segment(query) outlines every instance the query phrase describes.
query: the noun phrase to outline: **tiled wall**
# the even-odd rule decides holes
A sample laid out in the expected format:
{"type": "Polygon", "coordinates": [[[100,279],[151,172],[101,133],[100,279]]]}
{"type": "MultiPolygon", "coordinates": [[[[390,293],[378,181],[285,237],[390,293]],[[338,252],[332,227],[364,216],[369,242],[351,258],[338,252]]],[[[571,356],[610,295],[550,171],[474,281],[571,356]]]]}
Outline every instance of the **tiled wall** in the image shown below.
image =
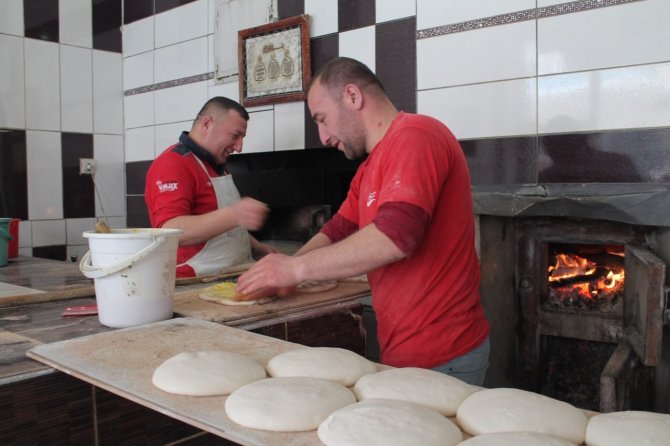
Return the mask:
{"type": "Polygon", "coordinates": [[[0,216],[21,218],[19,248],[19,254],[64,259],[81,255],[88,248],[81,232],[94,228],[96,216],[107,216],[111,224],[125,225],[125,203],[123,137],[123,101],[121,35],[121,0],[4,0],[0,6],[0,51],[3,59],[0,68],[0,216]],[[79,158],[95,158],[97,165],[95,180],[99,190],[96,194],[92,176],[79,176],[79,158]]]}
{"type": "MultiPolygon", "coordinates": [[[[583,0],[566,2],[543,0],[278,0],[272,15],[281,18],[310,14],[312,70],[337,54],[359,58],[377,72],[398,108],[433,115],[447,124],[461,141],[471,166],[473,184],[565,182],[670,182],[670,26],[670,2],[663,0],[583,0]]],[[[239,99],[238,82],[218,83],[214,80],[214,41],[216,0],[57,0],[43,1],[36,12],[30,1],[10,0],[3,2],[0,18],[0,52],[18,63],[0,65],[0,128],[12,129],[0,135],[3,164],[0,170],[4,213],[30,220],[21,224],[21,251],[43,255],[79,253],[85,245],[80,232],[92,226],[95,216],[109,216],[113,225],[144,226],[147,222],[143,198],[144,175],[151,160],[188,127],[202,103],[215,94],[239,99]],[[98,191],[72,171],[72,161],[91,152],[98,163],[98,191]],[[123,7],[122,33],[104,20],[118,21],[123,7]],[[77,203],[65,204],[70,191],[78,191],[77,203]],[[47,21],[33,14],[49,14],[47,21]]],[[[243,193],[252,191],[262,199],[281,195],[307,201],[337,202],[355,166],[332,149],[322,147],[303,102],[253,107],[244,152],[230,161],[243,193]],[[305,179],[317,184],[301,197],[305,179]],[[302,176],[296,183],[290,177],[298,171],[302,176]]],[[[243,16],[233,18],[232,23],[244,23],[243,16]]]]}

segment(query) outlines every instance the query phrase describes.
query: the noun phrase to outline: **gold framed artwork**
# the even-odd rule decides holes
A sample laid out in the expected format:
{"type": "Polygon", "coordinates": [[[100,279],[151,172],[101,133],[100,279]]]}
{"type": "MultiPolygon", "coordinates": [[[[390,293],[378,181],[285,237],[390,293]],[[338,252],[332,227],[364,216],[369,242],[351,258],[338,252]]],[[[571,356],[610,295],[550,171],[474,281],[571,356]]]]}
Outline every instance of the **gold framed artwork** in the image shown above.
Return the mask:
{"type": "Polygon", "coordinates": [[[281,20],[268,24],[238,31],[238,47],[240,82],[240,101],[245,106],[253,106],[304,100],[307,86],[311,78],[310,47],[308,14],[281,20]]]}

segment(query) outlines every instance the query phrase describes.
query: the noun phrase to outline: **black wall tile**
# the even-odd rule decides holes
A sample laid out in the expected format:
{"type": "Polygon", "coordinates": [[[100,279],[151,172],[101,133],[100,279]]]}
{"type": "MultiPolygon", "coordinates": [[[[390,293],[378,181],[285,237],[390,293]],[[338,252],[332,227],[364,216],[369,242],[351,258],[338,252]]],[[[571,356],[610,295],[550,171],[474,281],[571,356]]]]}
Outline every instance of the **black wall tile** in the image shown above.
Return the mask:
{"type": "Polygon", "coordinates": [[[93,158],[93,135],[89,134],[69,133],[61,133],[61,148],[62,169],[64,218],[84,218],[95,217],[95,191],[92,175],[79,175],[79,158],[93,158]]]}
{"type": "Polygon", "coordinates": [[[376,20],[375,0],[338,0],[338,28],[339,32],[347,31],[374,25],[376,20]]]}
{"type": "Polygon", "coordinates": [[[26,145],[26,138],[24,130],[9,130],[0,132],[0,183],[0,217],[11,217],[15,218],[28,219],[27,170],[26,145]]]}
{"type": "Polygon", "coordinates": [[[174,8],[175,8],[192,2],[196,0],[155,0],[154,5],[155,3],[155,12],[156,14],[167,11],[174,8]]]}
{"type": "Polygon", "coordinates": [[[154,13],[154,0],[123,0],[124,9],[123,10],[123,23],[126,24],[152,16],[154,13]]]}
{"type": "Polygon", "coordinates": [[[304,14],[304,0],[278,0],[278,15],[279,19],[284,19],[304,14]]]}
{"type": "Polygon", "coordinates": [[[460,141],[470,169],[472,185],[493,184],[522,184],[526,183],[533,184],[537,182],[536,162],[537,158],[537,139],[533,136],[527,137],[514,137],[468,140],[460,141]]]}
{"type": "Polygon", "coordinates": [[[143,195],[126,196],[127,227],[132,228],[147,228],[151,227],[147,209],[143,195]]]}
{"type": "MultiPolygon", "coordinates": [[[[338,57],[339,53],[339,41],[338,34],[331,34],[326,36],[310,39],[311,59],[311,65],[312,75],[315,75],[322,66],[332,58],[338,57]]],[[[317,127],[312,118],[305,101],[305,148],[320,148],[324,147],[319,138],[317,127]]]]}
{"type": "Polygon", "coordinates": [[[629,131],[609,131],[574,134],[542,135],[539,139],[539,154],[538,161],[539,183],[590,183],[594,182],[611,183],[633,182],[652,183],[670,183],[670,128],[629,131]]]}
{"type": "Polygon", "coordinates": [[[67,250],[65,245],[55,245],[51,246],[32,247],[32,257],[45,258],[55,260],[66,261],[66,256],[67,250]]]}
{"type": "Polygon", "coordinates": [[[59,4],[58,0],[23,0],[25,37],[55,42],[59,42],[59,4]]]}
{"type": "Polygon", "coordinates": [[[92,22],[93,44],[93,49],[122,53],[122,37],[121,33],[122,17],[122,5],[121,0],[92,0],[92,22]]]}
{"type": "Polygon", "coordinates": [[[128,195],[139,195],[144,194],[146,178],[147,172],[152,161],[141,161],[137,162],[126,163],[126,190],[128,195]]]}
{"type": "Polygon", "coordinates": [[[416,17],[384,23],[376,26],[375,55],[376,73],[383,85],[388,96],[399,110],[415,113],[417,108],[416,101],[416,89],[417,85],[416,72],[416,17]]]}

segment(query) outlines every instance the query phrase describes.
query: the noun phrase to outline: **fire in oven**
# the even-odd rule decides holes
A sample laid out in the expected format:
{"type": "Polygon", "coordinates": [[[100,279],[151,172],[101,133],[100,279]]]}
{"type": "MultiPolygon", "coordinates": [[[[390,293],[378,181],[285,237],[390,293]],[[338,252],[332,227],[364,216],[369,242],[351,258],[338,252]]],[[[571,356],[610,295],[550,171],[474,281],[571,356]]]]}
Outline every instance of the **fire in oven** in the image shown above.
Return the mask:
{"type": "Polygon", "coordinates": [[[550,308],[576,312],[585,311],[593,311],[601,313],[622,315],[625,275],[625,250],[623,245],[560,244],[549,244],[549,264],[547,268],[547,277],[549,288],[546,303],[550,308]]]}

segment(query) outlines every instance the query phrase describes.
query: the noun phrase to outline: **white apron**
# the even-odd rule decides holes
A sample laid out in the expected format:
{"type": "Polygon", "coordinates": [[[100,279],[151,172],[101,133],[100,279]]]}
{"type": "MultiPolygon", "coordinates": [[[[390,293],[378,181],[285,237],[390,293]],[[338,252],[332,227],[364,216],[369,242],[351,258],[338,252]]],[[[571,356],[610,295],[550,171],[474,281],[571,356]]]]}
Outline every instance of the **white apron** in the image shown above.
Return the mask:
{"type": "MultiPolygon", "coordinates": [[[[195,272],[196,276],[203,276],[215,273],[226,267],[237,264],[253,262],[250,244],[250,236],[245,228],[238,226],[209,240],[200,251],[184,263],[190,266],[195,272]]],[[[212,184],[217,199],[218,209],[228,207],[240,201],[240,196],[231,175],[208,178],[212,184]]],[[[209,176],[206,168],[200,159],[195,157],[205,172],[209,176]]]]}

